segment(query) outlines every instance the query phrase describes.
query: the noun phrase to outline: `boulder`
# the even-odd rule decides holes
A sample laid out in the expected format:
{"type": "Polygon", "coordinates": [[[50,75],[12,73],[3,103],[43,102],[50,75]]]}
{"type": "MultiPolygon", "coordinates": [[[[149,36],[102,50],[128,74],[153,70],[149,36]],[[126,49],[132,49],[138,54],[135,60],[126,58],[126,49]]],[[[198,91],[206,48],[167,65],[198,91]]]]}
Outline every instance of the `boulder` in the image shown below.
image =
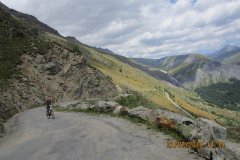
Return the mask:
{"type": "Polygon", "coordinates": [[[99,111],[105,112],[114,111],[117,106],[119,106],[119,104],[113,101],[98,101],[95,105],[95,109],[99,111]]]}
{"type": "Polygon", "coordinates": [[[114,115],[118,115],[127,113],[127,108],[122,106],[117,106],[113,112],[114,115]]]}
{"type": "Polygon", "coordinates": [[[90,106],[88,102],[83,102],[79,103],[75,105],[75,109],[86,110],[90,108],[90,106]]]}
{"type": "Polygon", "coordinates": [[[178,126],[177,130],[181,135],[187,139],[189,139],[189,137],[191,137],[192,132],[195,128],[194,124],[188,124],[190,125],[179,123],[178,122],[178,126]]]}
{"type": "Polygon", "coordinates": [[[231,151],[225,148],[218,148],[220,147],[212,148],[211,145],[207,145],[209,144],[215,144],[219,142],[224,142],[225,139],[227,134],[226,133],[226,128],[225,128],[222,126],[213,121],[207,119],[201,118],[197,118],[195,121],[195,128],[192,130],[191,135],[189,138],[190,141],[200,141],[203,143],[204,147],[198,149],[198,153],[202,155],[204,157],[208,159],[221,160],[227,159],[229,160],[233,160],[235,159],[234,156],[231,151]]]}
{"type": "Polygon", "coordinates": [[[156,120],[157,126],[159,126],[164,128],[173,129],[177,129],[177,121],[175,121],[175,120],[165,116],[159,116],[159,118],[158,116],[156,120]]]}
{"type": "Polygon", "coordinates": [[[153,110],[146,108],[142,106],[137,107],[132,109],[127,109],[128,114],[131,116],[140,118],[147,121],[151,115],[153,111],[153,110]]]}
{"type": "Polygon", "coordinates": [[[235,143],[227,141],[226,143],[225,141],[225,148],[233,153],[231,154],[235,156],[237,160],[240,160],[240,144],[239,143],[235,143]]]}
{"type": "Polygon", "coordinates": [[[198,148],[197,150],[198,154],[205,158],[205,159],[216,160],[239,160],[239,158],[238,154],[234,153],[233,151],[228,148],[217,148],[219,147],[214,148],[210,148],[206,146],[202,147],[204,148],[198,148]]]}
{"type": "Polygon", "coordinates": [[[191,119],[185,116],[179,114],[164,110],[158,109],[157,108],[156,112],[158,116],[159,117],[163,116],[165,117],[169,117],[167,118],[175,120],[178,124],[179,123],[187,125],[194,124],[194,121],[191,119]]]}
{"type": "Polygon", "coordinates": [[[157,110],[156,111],[157,116],[156,121],[156,125],[159,126],[170,129],[172,129],[176,130],[182,134],[184,134],[184,136],[188,136],[193,128],[194,121],[191,119],[182,115],[168,111],[159,109],[157,110]]]}
{"type": "Polygon", "coordinates": [[[200,140],[204,142],[212,141],[223,140],[227,137],[226,128],[220,125],[213,121],[207,119],[201,118],[197,118],[195,122],[195,129],[192,133],[191,140],[200,140]]]}

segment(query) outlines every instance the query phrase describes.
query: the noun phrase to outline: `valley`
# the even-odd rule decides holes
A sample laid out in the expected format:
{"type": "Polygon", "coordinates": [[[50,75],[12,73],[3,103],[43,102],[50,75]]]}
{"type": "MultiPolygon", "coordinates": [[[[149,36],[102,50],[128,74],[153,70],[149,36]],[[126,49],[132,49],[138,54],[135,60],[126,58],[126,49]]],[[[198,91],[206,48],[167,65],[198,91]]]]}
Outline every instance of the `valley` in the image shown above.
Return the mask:
{"type": "Polygon", "coordinates": [[[63,153],[77,153],[76,148],[80,147],[81,152],[86,158],[101,159],[111,159],[108,149],[114,147],[115,159],[122,159],[120,153],[125,153],[127,157],[157,159],[159,152],[165,152],[174,159],[180,156],[182,160],[189,156],[193,159],[195,155],[191,154],[186,150],[173,151],[162,147],[167,136],[160,133],[159,137],[142,129],[117,118],[89,116],[82,113],[73,113],[57,112],[60,120],[49,123],[45,119],[42,107],[46,98],[51,97],[58,104],[67,102],[78,101],[88,102],[95,107],[102,101],[113,103],[117,102],[129,113],[144,113],[141,118],[145,120],[145,112],[152,112],[156,121],[155,110],[164,113],[163,124],[163,130],[169,130],[165,126],[177,123],[174,116],[182,116],[190,121],[196,128],[199,119],[208,122],[210,126],[214,124],[226,133],[226,141],[240,143],[239,133],[240,125],[240,108],[239,93],[240,87],[239,83],[240,75],[239,46],[227,46],[214,53],[208,55],[196,54],[175,55],[156,59],[130,58],[119,55],[110,50],[92,46],[82,43],[72,36],[63,36],[56,30],[45,24],[34,17],[9,8],[0,2],[0,95],[0,137],[5,137],[9,132],[6,123],[11,117],[20,112],[20,116],[15,120],[21,125],[19,129],[10,141],[6,148],[0,146],[0,159],[19,159],[18,155],[10,157],[10,152],[16,152],[20,148],[22,159],[31,152],[31,145],[36,149],[44,147],[49,140],[60,148],[54,151],[54,146],[49,146],[52,155],[46,150],[33,155],[29,159],[40,158],[42,153],[46,156],[42,159],[55,159],[63,156],[67,159],[77,159],[77,154],[72,157],[68,157],[63,153]],[[61,139],[67,138],[71,143],[69,147],[64,149],[61,139]],[[151,154],[144,154],[145,149],[134,146],[136,142],[141,146],[147,146],[151,154]],[[95,147],[94,151],[98,153],[94,158],[89,150],[95,147]],[[43,134],[37,134],[41,128],[48,131],[43,134]],[[128,137],[134,131],[142,134],[128,137]],[[101,138],[112,136],[110,141],[106,141],[101,138]],[[57,134],[59,138],[54,139],[53,134],[57,134]],[[84,128],[89,128],[82,136],[84,128]],[[64,127],[69,127],[70,131],[66,131],[64,127]],[[112,146],[112,142],[116,142],[117,146],[112,146]],[[89,146],[83,150],[82,145],[89,146]],[[75,125],[79,122],[84,126],[75,125]],[[116,141],[120,136],[122,141],[116,141]],[[122,147],[119,152],[118,144],[122,147]],[[56,127],[51,128],[51,123],[56,127]],[[29,131],[22,129],[26,127],[29,131]],[[101,148],[102,144],[106,147],[101,148]],[[125,135],[128,139],[124,139],[125,135]]]}

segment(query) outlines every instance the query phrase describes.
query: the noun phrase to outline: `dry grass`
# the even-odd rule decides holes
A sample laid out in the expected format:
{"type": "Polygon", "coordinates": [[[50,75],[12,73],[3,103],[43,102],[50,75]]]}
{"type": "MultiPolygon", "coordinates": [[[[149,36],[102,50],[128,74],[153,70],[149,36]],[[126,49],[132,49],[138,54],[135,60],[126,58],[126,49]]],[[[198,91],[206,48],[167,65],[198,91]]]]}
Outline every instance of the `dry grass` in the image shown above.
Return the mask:
{"type": "MultiPolygon", "coordinates": [[[[128,89],[136,91],[141,93],[154,103],[160,107],[177,113],[183,113],[167,99],[165,94],[159,90],[155,89],[161,87],[159,88],[167,89],[170,93],[176,97],[176,102],[186,110],[194,114],[194,115],[204,117],[210,119],[215,119],[216,117],[206,111],[204,111],[204,107],[200,108],[198,104],[192,105],[186,101],[186,97],[197,98],[196,93],[187,90],[172,86],[167,83],[159,81],[143,72],[124,63],[120,61],[114,57],[108,55],[102,54],[88,47],[83,45],[79,45],[80,48],[86,50],[88,53],[87,57],[89,57],[89,64],[90,64],[98,69],[107,76],[111,77],[112,81],[123,89],[128,89]]],[[[50,39],[58,43],[65,43],[65,40],[63,39],[51,36],[50,39]]],[[[67,43],[65,45],[71,48],[71,44],[67,43]]]]}
{"type": "Polygon", "coordinates": [[[176,103],[180,105],[183,108],[189,112],[194,114],[195,115],[209,119],[213,120],[217,118],[217,117],[207,112],[200,109],[199,107],[191,105],[191,104],[181,98],[177,96],[175,98],[176,103]]]}

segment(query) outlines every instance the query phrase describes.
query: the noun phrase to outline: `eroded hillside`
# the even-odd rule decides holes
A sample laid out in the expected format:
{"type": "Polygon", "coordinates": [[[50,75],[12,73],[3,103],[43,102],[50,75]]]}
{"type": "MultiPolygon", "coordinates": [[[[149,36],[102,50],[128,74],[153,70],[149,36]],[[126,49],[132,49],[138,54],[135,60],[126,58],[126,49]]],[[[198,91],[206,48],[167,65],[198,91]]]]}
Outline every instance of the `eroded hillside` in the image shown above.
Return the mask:
{"type": "Polygon", "coordinates": [[[77,50],[73,50],[44,39],[43,32],[31,25],[26,21],[21,20],[13,16],[1,7],[0,9],[0,29],[1,35],[0,40],[1,44],[0,48],[1,74],[0,82],[1,86],[0,107],[1,111],[0,116],[0,120],[1,124],[7,119],[19,111],[24,110],[37,105],[42,105],[43,99],[46,97],[51,97],[58,101],[81,98],[109,98],[114,97],[119,93],[113,83],[97,69],[85,63],[86,61],[81,54],[77,50]]]}

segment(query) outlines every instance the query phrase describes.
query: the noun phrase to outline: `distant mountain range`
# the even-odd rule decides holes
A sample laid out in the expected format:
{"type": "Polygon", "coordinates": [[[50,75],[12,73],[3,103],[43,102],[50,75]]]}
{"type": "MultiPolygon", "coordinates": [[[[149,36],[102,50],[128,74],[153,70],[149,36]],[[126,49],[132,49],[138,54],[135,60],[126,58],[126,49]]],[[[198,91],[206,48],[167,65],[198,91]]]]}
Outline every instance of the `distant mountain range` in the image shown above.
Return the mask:
{"type": "Polygon", "coordinates": [[[240,65],[238,65],[240,62],[240,47],[236,46],[226,46],[219,51],[208,55],[208,56],[200,54],[191,54],[171,56],[166,57],[159,59],[132,58],[128,58],[116,54],[110,50],[96,47],[92,47],[96,50],[100,52],[114,57],[123,62],[128,64],[133,67],[138,69],[159,80],[164,80],[169,82],[175,85],[180,85],[186,88],[190,89],[194,89],[205,86],[220,82],[227,82],[231,78],[240,79],[240,65]]]}
{"type": "Polygon", "coordinates": [[[209,58],[210,57],[214,60],[220,61],[220,62],[228,64],[236,64],[240,65],[240,48],[239,46],[235,46],[230,45],[226,46],[220,50],[216,52],[209,54],[209,58]]]}
{"type": "Polygon", "coordinates": [[[180,84],[185,87],[190,89],[194,89],[198,87],[205,86],[219,82],[224,82],[228,81],[232,77],[240,79],[240,68],[239,64],[238,66],[239,60],[231,57],[235,57],[239,55],[238,51],[239,47],[225,47],[221,50],[211,55],[213,57],[207,57],[203,55],[199,54],[191,54],[172,56],[166,57],[159,59],[153,59],[133,58],[132,60],[143,65],[149,66],[155,68],[161,69],[166,71],[176,79],[177,79],[180,84]]]}

